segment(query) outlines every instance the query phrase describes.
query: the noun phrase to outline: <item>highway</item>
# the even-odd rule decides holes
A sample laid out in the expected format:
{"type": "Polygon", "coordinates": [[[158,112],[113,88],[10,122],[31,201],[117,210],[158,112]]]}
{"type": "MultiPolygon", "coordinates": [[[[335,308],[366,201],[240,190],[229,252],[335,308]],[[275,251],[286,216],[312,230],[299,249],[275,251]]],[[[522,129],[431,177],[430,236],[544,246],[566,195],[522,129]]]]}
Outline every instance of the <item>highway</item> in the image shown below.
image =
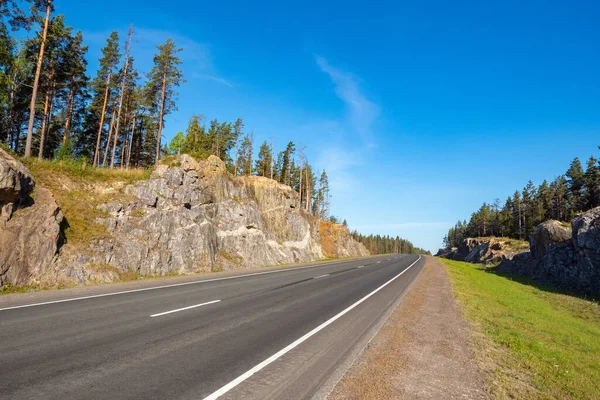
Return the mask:
{"type": "Polygon", "coordinates": [[[68,298],[60,291],[32,295],[0,296],[0,398],[35,399],[296,399],[323,398],[342,375],[349,364],[375,332],[423,267],[425,259],[415,255],[387,255],[359,259],[310,264],[293,267],[223,275],[213,274],[202,276],[144,281],[136,286],[116,284],[85,289],[68,298]]]}

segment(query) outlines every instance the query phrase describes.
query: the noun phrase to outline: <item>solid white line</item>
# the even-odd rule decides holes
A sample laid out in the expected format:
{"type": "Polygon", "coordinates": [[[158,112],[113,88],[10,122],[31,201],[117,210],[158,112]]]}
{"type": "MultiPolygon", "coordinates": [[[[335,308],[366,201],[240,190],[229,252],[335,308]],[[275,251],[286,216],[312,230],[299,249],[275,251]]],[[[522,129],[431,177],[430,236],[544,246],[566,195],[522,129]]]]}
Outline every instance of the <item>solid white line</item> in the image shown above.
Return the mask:
{"type": "Polygon", "coordinates": [[[36,303],[16,306],[0,308],[1,311],[53,304],[67,302],[103,297],[140,292],[189,285],[226,280],[235,279],[253,276],[306,269],[311,268],[335,265],[341,264],[348,261],[340,261],[327,264],[321,264],[271,271],[267,271],[227,277],[210,279],[174,284],[152,287],[116,292],[78,297],[59,300],[36,303]]]}
{"type": "Polygon", "coordinates": [[[323,274],[325,275],[318,276],[312,279],[317,279],[329,276],[331,274],[323,274]]]}
{"type": "Polygon", "coordinates": [[[169,311],[164,312],[156,314],[150,315],[151,318],[165,315],[173,313],[191,309],[203,306],[220,302],[222,300],[216,300],[204,303],[186,307],[169,311]]]}
{"type": "Polygon", "coordinates": [[[219,389],[210,395],[204,398],[204,400],[214,400],[225,394],[250,377],[278,359],[338,319],[365,301],[391,283],[407,271],[421,259],[421,255],[417,260],[397,275],[367,295],[339,313],[304,335],[278,352],[274,354],[254,367],[219,389]]]}

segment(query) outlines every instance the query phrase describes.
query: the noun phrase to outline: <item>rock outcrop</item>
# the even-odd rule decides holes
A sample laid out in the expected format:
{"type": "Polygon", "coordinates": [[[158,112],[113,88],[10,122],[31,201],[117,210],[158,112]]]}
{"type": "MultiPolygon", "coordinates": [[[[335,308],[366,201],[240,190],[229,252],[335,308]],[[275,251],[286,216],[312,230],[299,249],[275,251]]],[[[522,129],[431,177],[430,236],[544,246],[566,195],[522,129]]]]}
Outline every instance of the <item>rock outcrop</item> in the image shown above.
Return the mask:
{"type": "Polygon", "coordinates": [[[493,264],[497,264],[505,260],[510,260],[517,254],[523,250],[524,243],[510,239],[490,237],[482,238],[466,238],[457,248],[453,248],[449,250],[440,250],[437,255],[443,257],[458,261],[462,261],[474,263],[493,264]]]}
{"type": "Polygon", "coordinates": [[[559,287],[600,296],[600,206],[577,216],[571,221],[571,230],[557,221],[547,221],[537,227],[531,238],[531,251],[520,254],[509,261],[501,263],[498,268],[500,272],[504,272],[525,275],[542,282],[547,282],[559,287]]]}
{"type": "MultiPolygon", "coordinates": [[[[353,240],[347,229],[340,225],[328,225],[327,232],[321,232],[322,225],[318,219],[298,208],[298,193],[287,186],[263,177],[234,177],[227,172],[224,162],[214,156],[198,161],[184,154],[166,165],[159,165],[148,180],[139,181],[125,187],[118,200],[98,206],[103,215],[96,220],[107,229],[107,234],[93,240],[86,249],[66,247],[59,257],[39,259],[38,264],[27,269],[12,264],[11,273],[6,275],[5,281],[22,284],[40,281],[49,286],[68,281],[77,283],[114,281],[125,275],[154,276],[228,270],[278,264],[311,261],[328,257],[347,257],[368,255],[366,247],[353,240]],[[321,242],[327,243],[325,252],[321,242]]],[[[33,216],[23,215],[33,224],[33,216]]],[[[54,239],[60,248],[60,237],[54,239]]],[[[35,220],[40,221],[42,216],[35,216],[35,220]]]]}
{"type": "Polygon", "coordinates": [[[353,240],[347,229],[344,225],[320,221],[320,231],[321,243],[324,255],[329,258],[339,258],[357,256],[365,256],[369,255],[369,252],[363,244],[353,240]]]}
{"type": "Polygon", "coordinates": [[[0,231],[0,286],[6,283],[21,285],[35,283],[39,277],[45,273],[55,259],[64,241],[61,225],[63,221],[63,214],[51,193],[43,188],[37,188],[31,198],[35,184],[30,172],[17,160],[0,148],[0,206],[1,210],[0,231]]]}
{"type": "Polygon", "coordinates": [[[29,170],[7,152],[0,148],[0,223],[8,221],[11,217],[14,210],[22,204],[25,200],[29,198],[29,194],[33,191],[35,184],[32,176],[29,170]]]}

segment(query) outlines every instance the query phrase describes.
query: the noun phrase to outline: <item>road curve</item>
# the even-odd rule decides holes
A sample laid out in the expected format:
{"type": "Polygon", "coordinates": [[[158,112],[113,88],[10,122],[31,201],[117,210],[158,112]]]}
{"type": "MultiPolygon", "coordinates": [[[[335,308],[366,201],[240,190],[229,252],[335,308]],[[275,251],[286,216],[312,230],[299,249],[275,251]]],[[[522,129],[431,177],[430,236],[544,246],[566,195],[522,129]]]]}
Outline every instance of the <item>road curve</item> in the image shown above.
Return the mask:
{"type": "Polygon", "coordinates": [[[116,399],[133,398],[156,399],[270,399],[303,399],[323,396],[349,358],[366,339],[422,269],[425,260],[416,255],[388,255],[231,276],[214,279],[200,279],[170,284],[164,281],[137,289],[92,291],[75,297],[36,301],[24,296],[8,303],[0,301],[0,397],[26,399],[52,398],[61,399],[116,399]]]}

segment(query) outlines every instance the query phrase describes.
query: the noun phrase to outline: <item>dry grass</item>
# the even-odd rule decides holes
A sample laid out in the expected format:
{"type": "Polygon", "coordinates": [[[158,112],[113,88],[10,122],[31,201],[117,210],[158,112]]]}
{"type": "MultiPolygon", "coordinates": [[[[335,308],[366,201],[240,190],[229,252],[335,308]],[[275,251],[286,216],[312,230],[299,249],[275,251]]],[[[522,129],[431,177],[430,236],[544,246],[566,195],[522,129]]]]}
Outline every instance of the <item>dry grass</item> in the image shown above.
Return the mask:
{"type": "Polygon", "coordinates": [[[106,235],[105,227],[97,223],[96,219],[102,216],[102,212],[97,209],[98,205],[111,201],[120,200],[126,200],[127,196],[123,192],[123,188],[137,180],[148,179],[152,170],[140,169],[114,169],[94,168],[83,163],[71,161],[56,161],[40,160],[33,158],[22,158],[21,162],[29,168],[33,175],[37,185],[47,188],[53,193],[66,218],[67,225],[65,231],[65,235],[69,244],[79,245],[85,245],[94,239],[106,235]]]}

